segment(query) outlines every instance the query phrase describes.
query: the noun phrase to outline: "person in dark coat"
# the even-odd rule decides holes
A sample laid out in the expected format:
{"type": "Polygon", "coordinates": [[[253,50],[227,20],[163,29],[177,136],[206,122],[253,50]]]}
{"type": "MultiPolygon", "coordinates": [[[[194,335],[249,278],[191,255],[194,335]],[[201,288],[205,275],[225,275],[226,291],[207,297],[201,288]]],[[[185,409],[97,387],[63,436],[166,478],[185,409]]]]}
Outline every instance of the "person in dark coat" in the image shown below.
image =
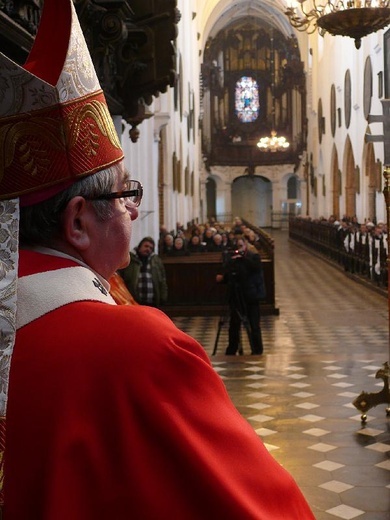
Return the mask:
{"type": "Polygon", "coordinates": [[[260,325],[260,301],[265,298],[265,289],[263,272],[260,255],[255,251],[249,250],[247,242],[244,238],[238,238],[236,246],[236,250],[225,255],[225,274],[217,274],[217,282],[227,283],[229,291],[230,323],[229,324],[229,342],[226,351],[226,355],[235,355],[238,351],[240,340],[240,331],[241,323],[243,323],[247,331],[251,347],[251,353],[258,355],[263,354],[263,347],[261,330],[260,325]]]}

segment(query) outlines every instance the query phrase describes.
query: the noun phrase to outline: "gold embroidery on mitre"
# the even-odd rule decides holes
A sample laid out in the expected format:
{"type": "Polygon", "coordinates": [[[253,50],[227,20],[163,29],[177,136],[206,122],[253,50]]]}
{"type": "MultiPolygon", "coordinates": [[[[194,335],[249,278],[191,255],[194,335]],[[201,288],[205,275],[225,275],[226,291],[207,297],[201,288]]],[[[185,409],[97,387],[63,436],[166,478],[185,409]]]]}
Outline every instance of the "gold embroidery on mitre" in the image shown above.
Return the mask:
{"type": "Polygon", "coordinates": [[[120,149],[121,145],[110,114],[107,105],[97,100],[93,100],[72,111],[69,115],[66,127],[69,134],[69,142],[71,149],[75,146],[77,142],[82,142],[85,153],[90,156],[96,155],[99,147],[99,136],[95,124],[89,122],[86,120],[94,120],[101,135],[105,136],[115,148],[120,149]]]}
{"type": "Polygon", "coordinates": [[[0,181],[3,179],[6,169],[12,164],[15,159],[19,162],[24,171],[31,176],[35,176],[42,172],[48,171],[51,164],[50,150],[65,150],[64,136],[62,123],[57,119],[46,117],[35,117],[30,120],[19,121],[15,123],[10,123],[0,127],[0,181]]]}

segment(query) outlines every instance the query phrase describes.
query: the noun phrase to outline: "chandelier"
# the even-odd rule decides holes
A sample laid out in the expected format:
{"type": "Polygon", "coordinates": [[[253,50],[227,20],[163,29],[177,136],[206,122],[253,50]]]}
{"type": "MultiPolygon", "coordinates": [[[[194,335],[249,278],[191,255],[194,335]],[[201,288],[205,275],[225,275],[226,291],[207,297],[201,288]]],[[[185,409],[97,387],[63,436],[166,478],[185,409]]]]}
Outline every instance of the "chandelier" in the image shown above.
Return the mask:
{"type": "Polygon", "coordinates": [[[290,145],[286,138],[282,136],[283,137],[277,137],[276,131],[272,130],[271,133],[271,137],[264,137],[260,138],[257,144],[261,151],[268,151],[273,152],[282,151],[286,151],[290,145]]]}
{"type": "Polygon", "coordinates": [[[317,5],[315,0],[292,0],[292,4],[285,12],[289,19],[291,25],[299,31],[305,31],[311,35],[317,27],[321,36],[327,32],[335,36],[338,35],[352,37],[355,41],[355,46],[358,50],[361,45],[361,38],[386,27],[390,22],[390,0],[324,0],[321,5],[317,5]]]}

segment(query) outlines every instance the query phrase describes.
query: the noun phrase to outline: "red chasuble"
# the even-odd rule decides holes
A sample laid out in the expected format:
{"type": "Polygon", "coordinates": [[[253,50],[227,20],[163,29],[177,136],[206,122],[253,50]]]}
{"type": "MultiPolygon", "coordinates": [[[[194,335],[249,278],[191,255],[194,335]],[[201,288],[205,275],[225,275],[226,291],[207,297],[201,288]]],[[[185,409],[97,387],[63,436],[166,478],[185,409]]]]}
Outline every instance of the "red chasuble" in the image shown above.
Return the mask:
{"type": "MultiPolygon", "coordinates": [[[[157,309],[140,306],[117,306],[95,301],[80,301],[66,304],[23,326],[18,332],[11,367],[7,422],[5,481],[5,520],[246,520],[306,520],[314,517],[294,480],[270,455],[254,431],[234,407],[219,376],[215,373],[203,348],[193,339],[176,328],[169,318],[157,309]]],[[[71,261],[37,253],[21,251],[20,276],[75,266],[71,261]]],[[[51,289],[42,284],[40,294],[44,300],[51,289]]]]}

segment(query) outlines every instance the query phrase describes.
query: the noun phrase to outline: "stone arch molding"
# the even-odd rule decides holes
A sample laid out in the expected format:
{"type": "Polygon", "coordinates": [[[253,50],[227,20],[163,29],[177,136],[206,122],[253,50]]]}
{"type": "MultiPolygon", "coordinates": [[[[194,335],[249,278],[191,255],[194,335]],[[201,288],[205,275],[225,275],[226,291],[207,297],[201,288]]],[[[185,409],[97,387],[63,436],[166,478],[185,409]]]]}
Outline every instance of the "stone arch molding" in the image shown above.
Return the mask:
{"type": "Polygon", "coordinates": [[[211,179],[215,182],[217,190],[221,188],[226,182],[224,178],[218,172],[214,172],[212,171],[208,173],[207,178],[207,179],[211,179]]]}
{"type": "MultiPolygon", "coordinates": [[[[294,164],[281,164],[283,165],[265,166],[257,166],[254,170],[254,175],[257,176],[263,177],[273,183],[280,183],[282,179],[294,173],[294,164]]],[[[224,183],[232,183],[236,178],[247,175],[248,166],[211,166],[209,174],[222,179],[224,183]]],[[[297,178],[301,181],[302,179],[296,171],[297,178]]]]}
{"type": "Polygon", "coordinates": [[[200,24],[204,29],[202,35],[202,49],[206,44],[208,37],[213,37],[224,27],[236,19],[247,17],[260,18],[264,21],[275,27],[288,38],[292,33],[290,24],[285,14],[285,6],[282,0],[264,0],[260,3],[252,0],[242,0],[239,2],[232,2],[225,0],[209,0],[208,7],[202,12],[203,16],[200,24]]]}
{"type": "MultiPolygon", "coordinates": [[[[294,165],[289,164],[264,167],[258,166],[253,170],[253,174],[248,175],[248,166],[214,166],[210,168],[209,174],[217,183],[218,196],[217,199],[217,212],[223,215],[228,215],[237,212],[237,206],[238,200],[231,199],[235,191],[233,188],[234,181],[240,181],[245,196],[246,183],[253,180],[253,188],[257,188],[260,193],[260,185],[264,188],[262,192],[264,202],[264,196],[266,199],[266,205],[259,205],[259,215],[245,213],[249,209],[250,203],[247,208],[242,204],[238,204],[240,211],[244,211],[245,215],[248,220],[252,217],[256,219],[255,224],[261,226],[270,226],[272,208],[280,208],[282,203],[287,197],[287,184],[288,180],[294,173],[294,165]],[[269,183],[268,187],[263,183],[269,183]]],[[[236,193],[239,200],[242,195],[236,193]]],[[[254,201],[251,206],[255,207],[254,201]]],[[[301,180],[297,175],[299,182],[301,180]]]]}

